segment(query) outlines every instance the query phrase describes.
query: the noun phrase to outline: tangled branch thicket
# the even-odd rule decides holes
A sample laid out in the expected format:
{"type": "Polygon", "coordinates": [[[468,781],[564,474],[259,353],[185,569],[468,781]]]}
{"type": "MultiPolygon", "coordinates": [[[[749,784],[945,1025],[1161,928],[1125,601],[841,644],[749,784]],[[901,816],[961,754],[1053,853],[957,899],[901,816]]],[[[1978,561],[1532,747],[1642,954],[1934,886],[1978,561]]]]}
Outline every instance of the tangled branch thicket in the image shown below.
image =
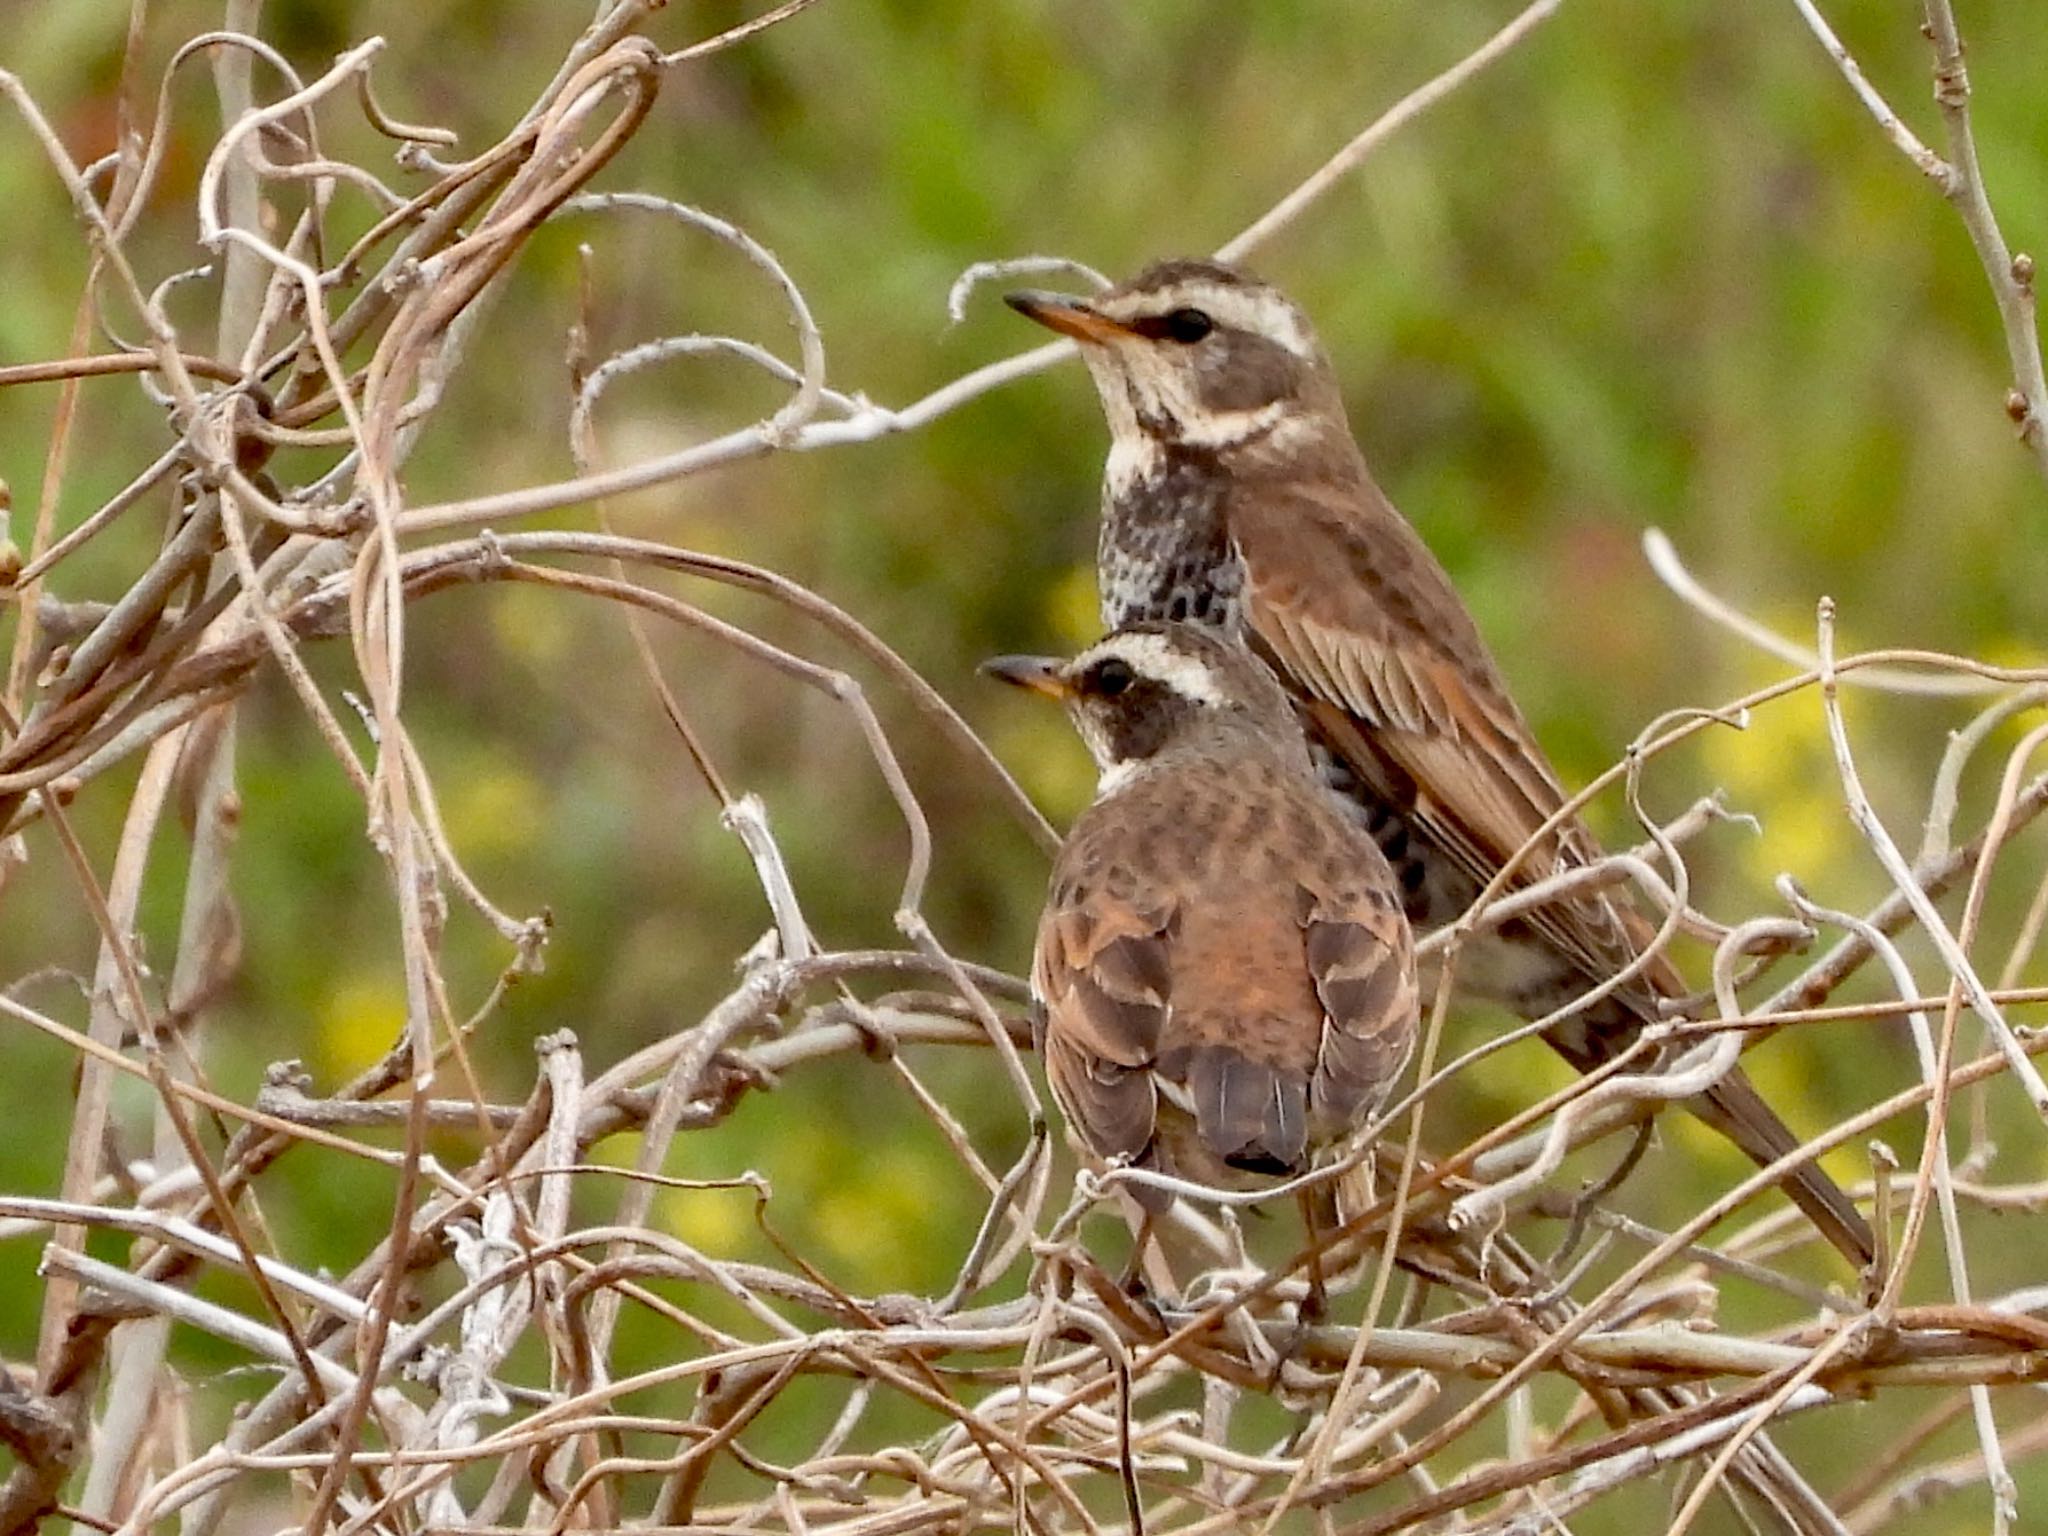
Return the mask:
{"type": "MultiPolygon", "coordinates": [[[[1415,1083],[1370,1142],[1376,1200],[1312,1254],[1259,1259],[1229,1196],[1177,1207],[1184,1295],[1134,1300],[1082,1226],[1127,1169],[1055,1178],[1056,1126],[1033,1081],[1023,983],[944,946],[923,913],[934,826],[860,682],[661,590],[665,571],[765,595],[854,653],[1050,847],[1052,834],[962,719],[857,619],[775,572],[642,539],[509,525],[759,455],[821,450],[908,431],[1063,354],[1057,345],[988,366],[901,410],[833,386],[801,287],[749,233],[674,201],[589,187],[643,122],[668,70],[804,10],[804,0],[672,55],[638,32],[658,5],[621,0],[573,43],[546,89],[497,145],[451,164],[451,134],[397,122],[372,89],[379,42],[361,42],[313,79],[245,31],[195,37],[170,69],[209,61],[229,120],[197,181],[196,216],[218,302],[212,338],[171,322],[166,299],[195,275],[138,272],[130,240],[157,197],[166,112],[109,159],[77,167],[16,76],[0,90],[76,207],[93,265],[71,356],[0,370],[0,382],[61,392],[53,465],[88,379],[168,424],[170,446],[98,510],[57,536],[54,474],[4,576],[16,614],[0,738],[0,890],[26,859],[60,862],[101,945],[83,1028],[7,989],[0,1013],[75,1052],[75,1105],[61,1189],[0,1199],[9,1241],[48,1237],[38,1359],[0,1382],[0,1434],[13,1453],[0,1530],[25,1531],[56,1509],[100,1529],[205,1531],[290,1484],[300,1530],[827,1529],[844,1536],[971,1530],[1268,1531],[1306,1511],[1322,1531],[1552,1531],[1623,1486],[1672,1470],[1677,1532],[1722,1492],[1760,1527],[1831,1533],[1887,1529],[1932,1496],[1985,1486],[1995,1529],[2013,1518],[2015,1464],[2048,1449],[2048,1285],[1980,1297],[1969,1276],[1973,1236],[2048,1199],[1989,1128],[2037,1150],[2048,1103],[2038,1032],[2016,1023],[2048,893],[2008,852],[2048,800],[2037,725],[1987,768],[1998,727],[2048,699],[2048,677],[1920,651],[1837,655],[1825,603],[1813,654],[1764,633],[1797,670],[1743,700],[1658,721],[1587,795],[1618,788],[1642,822],[1644,843],[1570,879],[1634,882],[1665,924],[1713,946],[1712,995],[1628,1059],[1455,1148],[1434,1138],[1432,1113],[1481,1054],[1440,1061],[1440,997],[1415,1083]],[[616,1062],[591,1062],[568,1032],[545,1037],[524,1096],[494,1091],[467,1054],[513,977],[540,963],[547,927],[503,913],[458,862],[407,720],[407,621],[420,599],[485,582],[525,582],[629,614],[652,674],[651,620],[687,626],[850,711],[909,831],[894,950],[821,949],[759,803],[728,792],[672,696],[668,711],[724,801],[776,919],[729,994],[693,1025],[616,1062]],[[203,1015],[237,963],[230,906],[237,698],[274,667],[357,790],[395,898],[407,1028],[384,1061],[325,1095],[285,1065],[250,1104],[209,1088],[203,1015]],[[414,506],[399,477],[498,286],[551,219],[627,211],[675,221],[741,251],[787,304],[798,355],[733,336],[682,336],[577,366],[574,481],[414,506]],[[850,1296],[790,1245],[772,1266],[690,1247],[650,1218],[677,1145],[751,1095],[835,1061],[905,1083],[985,1197],[986,1218],[945,1294],[850,1296]],[[1885,1249],[1858,1289],[1814,1281],[1825,1260],[1761,1171],[1667,1233],[1620,1214],[1616,1179],[1567,1187],[1560,1160],[1601,1140],[1623,1167],[1647,1106],[1695,1091],[1761,1032],[1907,1021],[1921,1070],[1793,1155],[1872,1148],[1864,1189],[1885,1249]],[[1692,909],[1685,846],[1727,815],[1711,802],[1661,825],[1635,793],[1652,760],[1800,692],[1821,698],[1844,799],[1895,889],[1869,913],[1834,911],[1786,879],[1777,911],[1720,922],[1692,909]],[[759,424],[627,468],[598,468],[592,416],[608,383],[651,362],[709,352],[768,372],[789,392],[759,424]],[[1839,697],[1848,685],[1984,696],[1941,760],[1919,849],[1895,843],[1865,797],[1839,697]],[[280,1159],[366,1163],[389,1192],[388,1236],[333,1280],[277,1252],[256,1195],[280,1159]],[[181,795],[194,828],[176,954],[149,974],[131,938],[156,829],[181,795]],[[978,1093],[1013,1093],[1024,1151],[995,1166],[906,1050],[979,1053],[978,1093]],[[176,510],[156,559],[112,595],[72,589],[66,563],[112,524],[168,491],[176,510]],[[1822,1497],[1772,1436],[1813,1411],[1854,1412],[1867,1475],[1822,1497]],[[112,872],[92,867],[66,807],[140,755],[112,872]],[[481,998],[460,996],[442,967],[443,929],[478,919],[501,938],[506,972],[481,998]],[[187,1398],[161,1369],[171,1329],[199,1331],[258,1364],[187,1398]],[[106,1156],[119,1078],[147,1083],[159,1131],[145,1180],[106,1156]],[[416,193],[321,148],[335,114],[359,114],[391,139],[416,193]],[[821,1432],[780,1464],[749,1443],[750,1427],[799,1387],[821,1432]],[[352,654],[361,719],[345,719],[301,653],[336,640],[352,654]],[[667,1333],[667,1365],[621,1373],[613,1348],[628,1308],[667,1333]],[[1980,919],[1998,884],[2036,893],[2015,936],[1991,953],[1980,919]],[[430,1130],[472,1128],[486,1150],[459,1170],[426,1155],[430,1130]],[[1331,1321],[1299,1319],[1311,1256],[1338,1277],[1331,1321]],[[1996,800],[1981,826],[1959,825],[1960,787],[1992,774],[1996,800]],[[595,1165],[592,1144],[621,1135],[638,1147],[633,1169],[595,1165]],[[125,1266],[86,1251],[93,1232],[138,1239],[125,1266]],[[1884,1001],[1833,1001],[1859,971],[1883,976],[1884,1001]],[[1926,1448],[1967,1418],[1976,1448],[1958,1459],[1926,1448]],[[367,199],[375,222],[344,243],[337,209],[367,199]],[[1880,1125],[1922,1141],[1904,1162],[1872,1142],[1880,1125]]],[[[1929,5],[1949,158],[1912,138],[1805,0],[1795,3],[1884,127],[1954,202],[1986,260],[2013,357],[2013,417],[2039,456],[2044,393],[2028,261],[2007,254],[1977,172],[1953,18],[1929,5]]],[[[1238,256],[1290,221],[1395,129],[1510,49],[1556,7],[1540,0],[1481,50],[1386,113],[1226,252],[1238,256]]],[[[1454,973],[1459,940],[1555,891],[1488,895],[1430,950],[1454,973]]],[[[1653,541],[1652,559],[1687,602],[1756,636],[1653,541]]]]}

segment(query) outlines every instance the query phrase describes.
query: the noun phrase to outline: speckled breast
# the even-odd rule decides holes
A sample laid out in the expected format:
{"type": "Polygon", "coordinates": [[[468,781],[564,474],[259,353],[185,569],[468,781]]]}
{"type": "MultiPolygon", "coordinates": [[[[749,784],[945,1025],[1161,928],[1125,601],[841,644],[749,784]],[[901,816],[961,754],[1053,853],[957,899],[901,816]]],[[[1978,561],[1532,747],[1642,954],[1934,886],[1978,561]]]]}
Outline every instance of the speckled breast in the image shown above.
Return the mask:
{"type": "MultiPolygon", "coordinates": [[[[1245,567],[1227,532],[1227,484],[1212,456],[1172,448],[1152,475],[1117,486],[1106,482],[1098,559],[1099,595],[1104,623],[1110,627],[1141,621],[1187,621],[1239,633],[1244,623],[1245,567]]],[[[1477,894],[1479,885],[1423,837],[1403,804],[1380,801],[1353,768],[1311,732],[1309,745],[1322,779],[1377,844],[1393,869],[1409,921],[1426,933],[1459,917],[1477,894]]],[[[1470,945],[1459,972],[1468,989],[1541,1013],[1570,997],[1573,979],[1569,965],[1510,931],[1485,936],[1470,945]]]]}
{"type": "Polygon", "coordinates": [[[1103,620],[1109,628],[1146,620],[1189,622],[1236,632],[1241,628],[1244,575],[1241,561],[1229,540],[1224,514],[1226,486],[1212,459],[1168,452],[1158,473],[1120,489],[1106,486],[1098,554],[1098,585],[1103,620]]]}

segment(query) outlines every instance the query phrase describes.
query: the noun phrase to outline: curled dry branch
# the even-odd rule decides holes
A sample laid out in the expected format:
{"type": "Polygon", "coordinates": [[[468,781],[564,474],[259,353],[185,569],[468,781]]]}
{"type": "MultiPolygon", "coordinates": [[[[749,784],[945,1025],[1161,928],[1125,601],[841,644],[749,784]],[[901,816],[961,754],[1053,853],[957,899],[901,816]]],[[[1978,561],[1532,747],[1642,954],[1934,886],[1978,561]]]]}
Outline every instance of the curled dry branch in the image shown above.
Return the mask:
{"type": "MultiPolygon", "coordinates": [[[[1560,1181],[1587,1150],[1625,1174],[1648,1107],[1696,1088],[1774,1028],[1864,1029],[1944,1008],[1924,1071],[1812,1137],[1786,1164],[1943,1112],[1957,1090],[2036,1093],[2040,989],[2018,985],[2039,920],[1987,971],[1981,892],[2048,794],[2025,749],[2007,756],[1995,812],[1972,833],[1959,791],[2004,720],[2039,702],[2044,677],[1926,653],[1813,654],[1767,635],[1661,557],[1666,577],[1700,609],[1774,648],[1797,672],[1718,709],[1662,718],[1562,815],[1620,784],[1644,845],[1511,895],[1505,877],[1427,949],[1454,968],[1464,941],[1577,889],[1626,881],[1662,918],[1652,953],[1699,938],[1715,945],[1713,1008],[1451,1148],[1449,1102],[1550,1019],[1436,1063],[1437,1009],[1424,1070],[1340,1175],[1372,1174],[1377,1197],[1300,1253],[1219,1199],[1175,1211],[1174,1235],[1217,1257],[1200,1288],[1136,1305],[1090,1252],[1089,1195],[1157,1174],[1116,1170],[1065,1205],[1033,1076],[1025,983],[954,952],[925,906],[928,867],[954,829],[932,818],[898,747],[920,732],[1048,849],[1055,834],[949,702],[854,615],[770,569],[637,538],[500,524],[776,452],[834,450],[913,430],[1067,353],[1056,345],[990,364],[890,410],[834,376],[802,286],[754,233],[682,203],[590,185],[641,130],[669,72],[805,11],[789,0],[702,42],[665,50],[643,34],[659,5],[621,0],[565,47],[558,70],[497,142],[457,160],[453,133],[398,118],[373,89],[374,39],[309,74],[243,29],[192,38],[165,68],[148,132],[107,163],[76,168],[15,76],[0,81],[78,213],[99,264],[83,314],[140,334],[0,371],[0,385],[135,390],[171,443],[62,537],[40,517],[7,588],[23,604],[0,738],[0,833],[72,838],[65,806],[144,753],[113,904],[92,889],[118,994],[83,1031],[5,989],[0,1011],[97,1075],[152,1081],[176,1124],[219,1127],[177,1170],[105,1158],[101,1122],[80,1111],[76,1178],[61,1199],[0,1198],[0,1236],[55,1230],[48,1367],[32,1385],[0,1376],[0,1427],[19,1463],[0,1495],[0,1531],[45,1514],[90,1447],[142,1444],[87,1418],[121,1323],[204,1332],[265,1368],[208,1384],[234,1414],[190,1416],[164,1391],[167,1446],[204,1420],[231,1427],[178,1459],[95,1470],[137,1534],[170,1517],[207,1536],[262,1474],[300,1479],[308,1528],[666,1522],[879,1536],[1011,1526],[1183,1536],[1338,1508],[1358,1536],[1456,1514],[1483,1530],[1564,1515],[1665,1467],[1706,1464],[1784,1529],[1835,1533],[1843,1525],[1767,1437],[1777,1419],[1863,1398],[1866,1427],[1911,1387],[1977,1411],[1980,1479],[2048,1445],[1996,1434],[1991,1395],[2048,1379],[2048,1300],[2030,1291],[1978,1302],[1959,1254],[1976,1217],[2040,1201],[2040,1191],[1928,1160],[1906,1199],[1909,1235],[1936,1204],[1951,1256],[1947,1302],[1904,1305],[1895,1279],[1870,1308],[1816,1276],[1778,1214],[1752,1211],[1783,1167],[1752,1175],[1668,1233],[1627,1214],[1639,1191],[1619,1173],[1575,1194],[1560,1181]],[[568,1034],[547,1036],[528,1083],[492,1083],[467,1046],[541,954],[546,922],[509,917],[461,864],[424,747],[409,734],[405,643],[417,603],[507,582],[683,625],[714,641],[725,664],[821,691],[853,722],[904,829],[892,905],[903,948],[834,949],[756,800],[723,793],[776,929],[720,1001],[624,1059],[591,1065],[568,1034]],[[250,1104],[160,1068],[169,1041],[129,933],[175,755],[274,663],[354,789],[396,897],[407,1026],[380,1061],[327,1094],[285,1062],[250,1104]],[[507,276],[551,223],[646,213],[737,250],[775,289],[795,345],[733,335],[671,336],[577,363],[574,479],[414,505],[403,472],[507,276]],[[976,1218],[931,1295],[856,1295],[795,1241],[771,1181],[743,1168],[677,1179],[670,1153],[795,1076],[833,1070],[904,1093],[976,1218]],[[1892,894],[1865,916],[1786,899],[1849,935],[1788,984],[1750,941],[1807,932],[1784,913],[1700,912],[1689,861],[1730,817],[1706,805],[1665,826],[1642,808],[1643,779],[1711,729],[1772,730],[1771,705],[1822,696],[1892,894]],[[173,74],[201,57],[238,60],[245,96],[205,161],[196,195],[201,240],[237,277],[234,321],[201,342],[181,335],[166,305],[191,274],[143,282],[129,243],[164,200],[173,74]],[[1835,685],[1999,696],[1943,759],[1917,864],[1890,847],[1853,778],[1835,685]],[[629,371],[683,357],[739,361],[787,391],[759,421],[620,470],[585,463],[604,389],[629,371]],[[387,1183],[388,1231],[337,1280],[278,1250],[253,1193],[282,1160],[346,1159],[387,1183]],[[104,600],[67,590],[82,551],[155,500],[171,517],[156,553],[104,600]],[[656,1199],[725,1201],[750,1214],[760,1251],[746,1260],[663,1225],[656,1199]],[[504,971],[458,1011],[441,939],[451,922],[482,922],[504,971]],[[322,145],[345,112],[397,141],[411,196],[322,145]],[[803,621],[780,644],[665,587],[734,589],[803,621]],[[806,1396],[829,1405],[812,1446],[776,1465],[754,1426],[806,1396]],[[361,720],[335,708],[305,651],[346,640],[361,720]],[[1303,1320],[1301,1272],[1327,1258],[1342,1319],[1303,1320]],[[1875,954],[1896,997],[1868,1005],[1832,1001],[1875,954]],[[258,1283],[261,1311],[193,1295],[207,1272],[258,1283]],[[87,1230],[142,1242],[127,1268],[80,1253],[87,1230]],[[1942,968],[1922,976],[1893,937],[1912,924],[1934,939],[1942,968]],[[1966,1000],[1995,1047],[1972,1057],[1954,1028],[1966,1000]],[[1969,908],[1950,929],[1933,903],[1968,874],[1969,908]],[[1740,1332],[1712,1304],[1740,1287],[1758,1324],[1740,1332]],[[367,206],[368,227],[343,243],[334,200],[367,206]],[[1503,1423],[1523,1455],[1474,1462],[1503,1423]],[[940,1427],[908,1445],[892,1429],[909,1410],[940,1427]],[[428,1155],[470,1137],[463,1168],[428,1155]],[[255,189],[278,217],[244,218],[255,189]]],[[[1956,201],[2000,289],[2030,447],[2043,452],[2030,290],[2000,245],[1977,174],[1953,24],[1932,4],[1950,159],[1920,145],[1798,0],[1885,129],[1956,201]]],[[[1377,119],[1223,249],[1238,256],[1297,220],[1391,134],[1481,74],[1560,8],[1541,0],[1377,119]]],[[[1911,1501],[1872,1482],[1855,1501],[1862,1529],[1911,1501]]],[[[981,263],[947,300],[955,315],[980,279],[1019,264],[981,263]]],[[[1901,1467],[1927,1444],[1902,1420],[1901,1467]]]]}
{"type": "Polygon", "coordinates": [[[2013,378],[2003,405],[2022,442],[2044,476],[2048,476],[2048,387],[2038,321],[2034,258],[2010,250],[1990,200],[1979,159],[1970,112],[1971,87],[1964,59],[1964,47],[1950,0],[1924,0],[1923,33],[1932,47],[1933,95],[1942,119],[1949,152],[1946,159],[1928,147],[1873,85],[1812,0],[1792,0],[1807,25],[1883,132],[1955,209],[1983,267],[1997,307],[2013,378]]]}

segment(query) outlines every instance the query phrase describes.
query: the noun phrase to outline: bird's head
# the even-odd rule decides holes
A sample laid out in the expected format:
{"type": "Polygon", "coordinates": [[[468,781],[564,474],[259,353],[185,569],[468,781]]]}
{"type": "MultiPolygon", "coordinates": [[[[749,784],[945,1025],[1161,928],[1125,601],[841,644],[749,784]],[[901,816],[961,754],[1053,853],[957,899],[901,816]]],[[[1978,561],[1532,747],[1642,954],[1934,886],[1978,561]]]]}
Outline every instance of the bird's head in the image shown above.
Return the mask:
{"type": "Polygon", "coordinates": [[[1310,764],[1287,694],[1267,666],[1236,641],[1211,630],[1186,625],[1148,622],[1120,628],[1071,659],[1003,655],[982,664],[984,673],[1063,702],[1097,764],[1103,793],[1110,792],[1147,766],[1181,749],[1209,746],[1243,732],[1283,755],[1296,756],[1304,773],[1310,764]]]}
{"type": "Polygon", "coordinates": [[[1175,444],[1227,454],[1237,451],[1286,451],[1291,440],[1314,436],[1333,423],[1348,436],[1334,374],[1305,314],[1277,289],[1224,264],[1203,260],[1173,260],[1156,264],[1131,280],[1087,299],[1035,291],[1009,294],[1005,301],[1020,313],[1080,343],[1117,441],[1175,444]]]}

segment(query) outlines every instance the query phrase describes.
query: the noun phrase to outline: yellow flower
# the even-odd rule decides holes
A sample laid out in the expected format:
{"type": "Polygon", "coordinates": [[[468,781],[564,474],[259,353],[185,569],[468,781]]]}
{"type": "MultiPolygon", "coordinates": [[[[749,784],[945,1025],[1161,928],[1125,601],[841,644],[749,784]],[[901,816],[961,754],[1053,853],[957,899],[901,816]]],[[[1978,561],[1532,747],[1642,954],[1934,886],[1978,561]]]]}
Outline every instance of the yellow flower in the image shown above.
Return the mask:
{"type": "Polygon", "coordinates": [[[329,1078],[344,1079],[378,1060],[395,1042],[405,1023],[405,1002],[402,981],[395,970],[390,973],[361,973],[344,979],[325,999],[320,1012],[318,1039],[322,1065],[329,1078]]]}

